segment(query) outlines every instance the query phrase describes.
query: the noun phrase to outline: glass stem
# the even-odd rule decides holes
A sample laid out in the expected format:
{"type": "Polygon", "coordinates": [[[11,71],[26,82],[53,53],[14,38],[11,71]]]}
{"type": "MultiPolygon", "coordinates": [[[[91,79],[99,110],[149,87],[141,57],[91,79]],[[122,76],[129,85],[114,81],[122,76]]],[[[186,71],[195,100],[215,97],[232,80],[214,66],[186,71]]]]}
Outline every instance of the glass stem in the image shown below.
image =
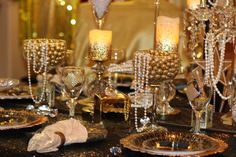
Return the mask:
{"type": "Polygon", "coordinates": [[[70,118],[74,118],[75,116],[75,109],[76,103],[76,99],[70,99],[69,102],[68,106],[69,108],[69,116],[70,118]]]}
{"type": "Polygon", "coordinates": [[[103,19],[98,19],[98,28],[101,30],[103,26],[103,21],[104,23],[103,19]]]}
{"type": "Polygon", "coordinates": [[[195,110],[196,123],[195,124],[194,133],[200,133],[200,119],[202,115],[202,112],[196,111],[195,110]]]}
{"type": "Polygon", "coordinates": [[[154,87],[153,92],[153,99],[152,114],[151,122],[153,125],[156,121],[156,113],[157,99],[157,89],[158,91],[157,87],[154,87]]]}

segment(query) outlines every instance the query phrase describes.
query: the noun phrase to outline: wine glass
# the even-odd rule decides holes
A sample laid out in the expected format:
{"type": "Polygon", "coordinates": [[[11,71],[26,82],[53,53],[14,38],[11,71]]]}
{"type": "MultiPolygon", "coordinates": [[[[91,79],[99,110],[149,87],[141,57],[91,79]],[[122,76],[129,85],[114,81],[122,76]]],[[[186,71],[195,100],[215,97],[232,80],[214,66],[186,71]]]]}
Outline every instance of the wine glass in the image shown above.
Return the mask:
{"type": "Polygon", "coordinates": [[[96,23],[97,23],[99,29],[102,29],[104,21],[105,14],[108,12],[108,8],[111,2],[111,0],[91,0],[92,5],[93,9],[93,13],[96,19],[96,23]]]}
{"type": "Polygon", "coordinates": [[[227,96],[231,97],[228,99],[229,112],[228,112],[222,116],[222,118],[225,117],[230,117],[231,119],[232,115],[232,108],[235,102],[236,97],[236,93],[235,91],[236,89],[235,82],[236,81],[232,80],[228,82],[227,87],[227,93],[226,91],[227,96]]]}
{"type": "Polygon", "coordinates": [[[64,90],[66,94],[70,99],[66,103],[69,108],[69,117],[73,118],[75,115],[75,107],[77,104],[77,99],[81,93],[82,92],[85,78],[85,74],[84,69],[78,67],[72,66],[67,66],[63,68],[62,73],[62,79],[64,86],[64,90]]]}
{"type": "Polygon", "coordinates": [[[180,111],[179,109],[173,108],[170,106],[169,102],[173,99],[176,94],[176,90],[174,84],[173,85],[173,80],[165,80],[167,81],[162,81],[159,86],[158,94],[158,98],[159,104],[156,108],[157,108],[156,110],[157,114],[164,116],[167,115],[174,115],[179,113],[180,111]]]}
{"type": "Polygon", "coordinates": [[[203,74],[197,70],[192,72],[192,78],[188,81],[188,85],[186,90],[186,94],[188,98],[190,105],[192,108],[195,114],[196,119],[194,128],[193,132],[197,134],[201,133],[200,130],[200,119],[203,113],[210,101],[212,96],[213,90],[212,86],[210,82],[203,78],[203,74]]]}

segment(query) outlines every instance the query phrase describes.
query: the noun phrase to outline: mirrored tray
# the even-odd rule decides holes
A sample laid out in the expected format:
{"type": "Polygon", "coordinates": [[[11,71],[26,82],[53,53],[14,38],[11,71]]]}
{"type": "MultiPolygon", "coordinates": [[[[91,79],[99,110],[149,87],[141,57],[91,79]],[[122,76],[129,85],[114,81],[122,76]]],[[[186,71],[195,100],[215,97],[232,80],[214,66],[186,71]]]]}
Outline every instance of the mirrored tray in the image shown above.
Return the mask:
{"type": "Polygon", "coordinates": [[[20,129],[25,128],[33,127],[34,126],[39,125],[46,122],[48,119],[49,118],[39,115],[38,115],[32,112],[25,111],[7,110],[1,110],[0,113],[0,130],[20,129]]]}
{"type": "Polygon", "coordinates": [[[133,134],[128,136],[120,140],[120,142],[124,147],[129,149],[133,151],[136,151],[153,155],[177,156],[205,156],[219,153],[224,151],[228,146],[224,141],[220,140],[204,135],[188,133],[172,132],[166,132],[150,131],[152,132],[148,132],[133,134]]]}

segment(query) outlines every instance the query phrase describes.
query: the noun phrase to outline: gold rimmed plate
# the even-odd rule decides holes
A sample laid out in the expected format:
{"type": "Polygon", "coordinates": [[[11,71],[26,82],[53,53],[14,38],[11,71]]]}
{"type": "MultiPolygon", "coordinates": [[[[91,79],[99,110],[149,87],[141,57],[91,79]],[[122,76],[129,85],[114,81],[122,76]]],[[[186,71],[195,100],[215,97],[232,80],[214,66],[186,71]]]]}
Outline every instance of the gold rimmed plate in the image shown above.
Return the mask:
{"type": "MultiPolygon", "coordinates": [[[[28,86],[26,85],[21,84],[19,85],[18,86],[8,90],[4,91],[0,91],[0,100],[11,99],[30,99],[31,97],[29,93],[28,86]]],[[[34,87],[33,90],[35,90],[34,87]]]]}
{"type": "Polygon", "coordinates": [[[17,79],[2,78],[0,78],[0,91],[3,91],[8,90],[18,85],[19,84],[19,80],[17,79]]]}
{"type": "Polygon", "coordinates": [[[0,113],[0,130],[4,130],[19,129],[27,128],[31,127],[45,123],[48,119],[47,117],[40,115],[34,114],[36,113],[26,111],[8,110],[1,110],[0,113]]]}
{"type": "Polygon", "coordinates": [[[150,131],[152,132],[139,133],[130,135],[122,139],[121,140],[120,142],[124,147],[129,149],[133,151],[136,151],[153,155],[178,156],[205,156],[220,153],[224,151],[228,146],[225,142],[221,140],[215,139],[206,135],[194,134],[190,133],[170,132],[166,132],[150,131]]]}

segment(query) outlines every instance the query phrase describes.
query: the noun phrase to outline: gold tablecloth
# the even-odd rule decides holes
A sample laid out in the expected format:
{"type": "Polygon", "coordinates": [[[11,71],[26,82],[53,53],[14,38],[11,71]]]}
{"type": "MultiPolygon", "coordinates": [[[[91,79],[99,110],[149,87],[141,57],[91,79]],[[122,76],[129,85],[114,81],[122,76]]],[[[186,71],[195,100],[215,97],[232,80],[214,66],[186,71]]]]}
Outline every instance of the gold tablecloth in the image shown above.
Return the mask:
{"type": "MultiPolygon", "coordinates": [[[[115,48],[122,49],[122,48],[126,50],[126,59],[130,59],[136,50],[145,49],[149,49],[153,47],[154,27],[153,28],[154,10],[154,0],[133,0],[125,2],[113,2],[110,7],[107,15],[105,20],[104,29],[112,30],[113,34],[113,41],[112,47],[115,48]]],[[[75,37],[76,48],[75,49],[75,64],[78,66],[82,66],[86,64],[87,60],[86,58],[88,53],[88,38],[89,30],[96,28],[96,24],[92,12],[92,6],[88,3],[84,3],[79,6],[78,11],[78,26],[76,30],[75,37]]],[[[181,17],[181,10],[167,1],[165,0],[161,0],[160,11],[160,15],[172,17],[181,17]]]]}

